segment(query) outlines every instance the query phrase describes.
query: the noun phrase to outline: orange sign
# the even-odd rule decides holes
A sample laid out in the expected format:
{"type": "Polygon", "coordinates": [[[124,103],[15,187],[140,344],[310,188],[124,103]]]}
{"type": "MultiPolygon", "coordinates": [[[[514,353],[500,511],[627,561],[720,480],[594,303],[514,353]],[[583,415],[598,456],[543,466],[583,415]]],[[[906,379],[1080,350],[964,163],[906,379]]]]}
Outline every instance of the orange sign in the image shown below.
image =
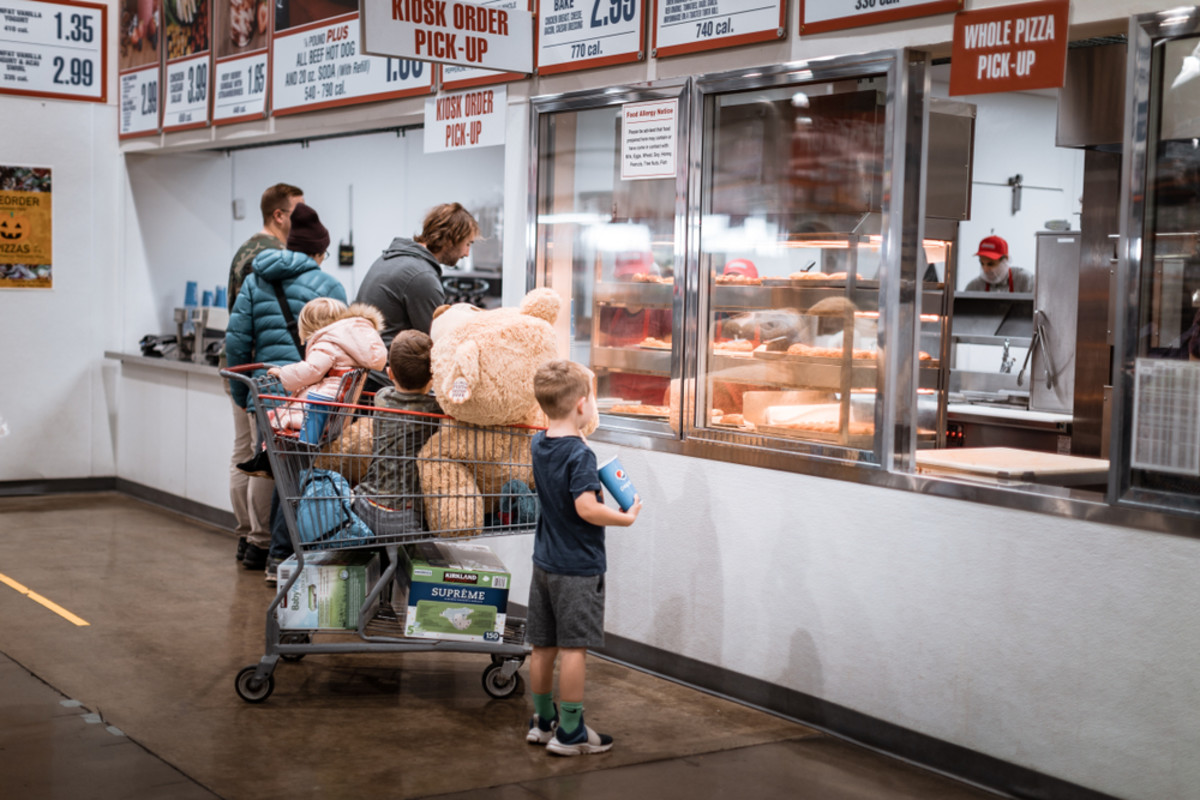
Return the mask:
{"type": "Polygon", "coordinates": [[[1062,87],[1064,80],[1068,33],[1069,0],[1044,0],[1036,2],[957,13],[955,18],[949,94],[953,96],[1062,87]]]}

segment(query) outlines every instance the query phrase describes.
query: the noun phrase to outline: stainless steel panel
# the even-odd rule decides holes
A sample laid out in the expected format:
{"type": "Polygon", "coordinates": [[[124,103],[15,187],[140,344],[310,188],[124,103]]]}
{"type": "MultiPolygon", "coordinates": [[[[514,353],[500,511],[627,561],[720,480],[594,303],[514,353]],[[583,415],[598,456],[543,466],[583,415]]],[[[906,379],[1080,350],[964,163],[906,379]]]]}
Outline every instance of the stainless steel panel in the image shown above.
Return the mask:
{"type": "Polygon", "coordinates": [[[1119,205],[1121,158],[1119,154],[1092,150],[1086,153],[1082,208],[1077,311],[1074,397],[1073,402],[1072,455],[1106,457],[1109,427],[1106,423],[1105,386],[1112,382],[1112,351],[1111,344],[1112,316],[1116,298],[1112,290],[1115,280],[1114,243],[1119,224],[1119,205]]]}
{"type": "Polygon", "coordinates": [[[927,161],[925,215],[930,218],[965,220],[970,218],[971,189],[976,109],[972,104],[938,98],[930,98],[928,129],[928,154],[927,161]]]}
{"type": "Polygon", "coordinates": [[[1072,48],[1068,52],[1064,86],[1059,93],[1056,144],[1061,147],[1078,147],[1119,149],[1124,140],[1125,78],[1127,46],[1119,43],[1100,46],[1072,48]]]}
{"type": "Polygon", "coordinates": [[[1075,379],[1077,327],[1077,308],[1081,242],[1079,233],[1039,232],[1036,239],[1035,327],[1041,335],[1032,354],[1030,371],[1027,376],[1030,393],[1030,409],[1038,411],[1071,413],[1073,405],[1075,379]]]}

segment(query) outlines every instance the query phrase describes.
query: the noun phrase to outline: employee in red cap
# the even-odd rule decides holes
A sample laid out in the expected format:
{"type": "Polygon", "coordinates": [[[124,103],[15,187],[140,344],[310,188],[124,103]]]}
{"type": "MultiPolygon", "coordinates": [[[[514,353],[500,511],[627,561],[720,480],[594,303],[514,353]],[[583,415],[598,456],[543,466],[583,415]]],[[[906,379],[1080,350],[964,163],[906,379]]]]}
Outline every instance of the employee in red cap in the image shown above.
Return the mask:
{"type": "Polygon", "coordinates": [[[976,255],[979,259],[981,267],[981,275],[967,283],[966,291],[1032,293],[1034,289],[1034,277],[1032,273],[1018,267],[1010,266],[1008,258],[1009,249],[1006,240],[998,236],[988,236],[981,241],[976,255]]]}

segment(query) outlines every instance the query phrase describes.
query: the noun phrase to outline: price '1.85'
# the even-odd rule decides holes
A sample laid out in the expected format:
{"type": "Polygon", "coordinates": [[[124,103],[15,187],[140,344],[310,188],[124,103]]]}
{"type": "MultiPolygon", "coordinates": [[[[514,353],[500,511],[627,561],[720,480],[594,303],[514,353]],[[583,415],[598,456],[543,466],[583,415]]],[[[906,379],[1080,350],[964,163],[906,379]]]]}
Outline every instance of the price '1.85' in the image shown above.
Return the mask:
{"type": "Polygon", "coordinates": [[[77,86],[92,86],[94,77],[92,61],[86,59],[72,58],[68,61],[63,56],[56,56],[53,61],[55,71],[53,80],[55,84],[77,86]]]}

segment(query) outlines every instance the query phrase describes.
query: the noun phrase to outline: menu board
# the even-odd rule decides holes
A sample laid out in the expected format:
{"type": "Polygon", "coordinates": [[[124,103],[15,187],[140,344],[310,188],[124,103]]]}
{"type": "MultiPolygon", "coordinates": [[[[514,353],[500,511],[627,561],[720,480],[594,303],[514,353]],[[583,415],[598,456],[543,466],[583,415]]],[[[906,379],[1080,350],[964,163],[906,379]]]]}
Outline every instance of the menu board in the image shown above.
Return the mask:
{"type": "Polygon", "coordinates": [[[655,0],[654,57],[661,57],[677,55],[782,38],[785,33],[785,0],[767,0],[750,4],[742,0],[655,0]]]}
{"type": "Polygon", "coordinates": [[[402,59],[365,55],[361,46],[361,28],[357,0],[275,0],[274,37],[271,56],[271,105],[273,115],[286,115],[327,108],[424,94],[432,91],[434,67],[430,64],[402,59]]]}
{"type": "Polygon", "coordinates": [[[123,139],[156,134],[160,128],[161,41],[163,37],[161,0],[120,0],[118,28],[118,55],[119,137],[123,139]]]}
{"type": "Polygon", "coordinates": [[[272,12],[272,0],[215,0],[215,19],[212,117],[214,124],[224,124],[250,119],[260,119],[266,115],[269,80],[269,48],[272,12]]]}
{"type": "Polygon", "coordinates": [[[105,43],[107,39],[107,12],[104,6],[82,3],[35,2],[31,0],[0,0],[0,17],[3,29],[0,33],[0,93],[102,102],[106,101],[107,69],[105,43]]]}
{"type": "Polygon", "coordinates": [[[962,8],[964,0],[800,0],[799,32],[803,35],[845,29],[956,11],[962,8]]]}
{"type": "Polygon", "coordinates": [[[645,0],[539,0],[536,34],[537,72],[544,75],[637,61],[643,57],[645,0]]]}
{"type": "Polygon", "coordinates": [[[163,117],[162,126],[164,131],[183,130],[208,125],[211,78],[211,0],[163,0],[166,13],[166,64],[164,70],[163,117]]]}

